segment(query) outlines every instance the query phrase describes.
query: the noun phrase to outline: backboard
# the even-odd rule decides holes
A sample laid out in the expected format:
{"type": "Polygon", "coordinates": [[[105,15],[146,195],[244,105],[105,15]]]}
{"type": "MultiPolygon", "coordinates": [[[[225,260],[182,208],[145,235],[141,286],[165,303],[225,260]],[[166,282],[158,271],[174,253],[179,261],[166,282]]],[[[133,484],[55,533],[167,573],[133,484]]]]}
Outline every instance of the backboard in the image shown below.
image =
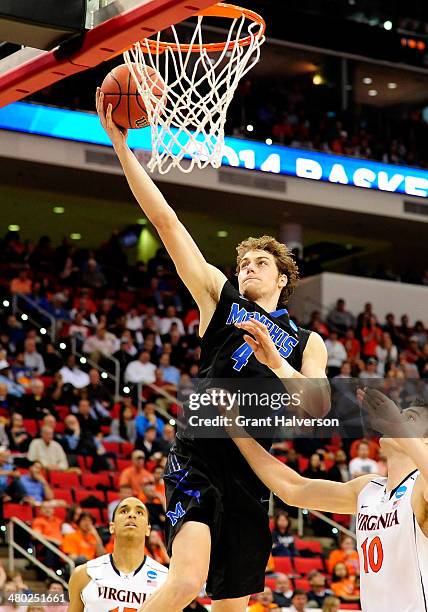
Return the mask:
{"type": "Polygon", "coordinates": [[[173,24],[179,23],[203,9],[216,3],[211,0],[87,0],[86,31],[81,37],[66,41],[51,51],[47,51],[26,47],[16,50],[2,47],[7,50],[0,62],[0,107],[22,99],[51,84],[72,75],[98,65],[121,53],[121,51],[142,38],[151,36],[173,24]]]}

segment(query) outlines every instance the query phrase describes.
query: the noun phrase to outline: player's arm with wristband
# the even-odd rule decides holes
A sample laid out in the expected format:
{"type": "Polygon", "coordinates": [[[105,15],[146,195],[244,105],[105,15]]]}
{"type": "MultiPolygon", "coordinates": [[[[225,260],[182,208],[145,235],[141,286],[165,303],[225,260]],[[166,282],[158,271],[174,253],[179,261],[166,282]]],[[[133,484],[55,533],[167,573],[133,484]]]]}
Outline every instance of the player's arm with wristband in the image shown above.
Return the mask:
{"type": "MultiPolygon", "coordinates": [[[[209,320],[219,299],[222,288],[227,279],[221,271],[207,262],[188,231],[178,218],[175,212],[167,202],[160,191],[145,171],[126,143],[127,131],[117,127],[112,120],[112,106],[108,106],[107,112],[104,112],[104,101],[103,94],[98,88],[96,96],[96,107],[102,125],[110,139],[121,164],[131,190],[144,213],[156,229],[164,245],[171,257],[176,267],[178,274],[192,295],[201,310],[201,317],[209,320]]],[[[201,319],[201,327],[205,323],[201,319]]]]}
{"type": "Polygon", "coordinates": [[[244,339],[253,350],[255,357],[262,363],[268,367],[283,381],[288,393],[298,393],[300,400],[300,404],[305,412],[313,417],[318,418],[325,416],[330,411],[330,386],[326,375],[327,351],[324,343],[320,336],[312,331],[304,351],[301,372],[293,368],[279,353],[266,326],[256,319],[249,319],[248,321],[237,323],[236,327],[245,331],[244,339]]]}

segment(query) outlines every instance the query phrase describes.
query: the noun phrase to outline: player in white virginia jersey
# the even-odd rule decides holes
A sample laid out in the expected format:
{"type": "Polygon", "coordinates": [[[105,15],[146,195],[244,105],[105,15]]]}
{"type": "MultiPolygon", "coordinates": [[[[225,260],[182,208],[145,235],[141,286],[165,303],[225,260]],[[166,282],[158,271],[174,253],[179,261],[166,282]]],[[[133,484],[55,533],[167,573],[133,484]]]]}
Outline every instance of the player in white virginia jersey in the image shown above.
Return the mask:
{"type": "Polygon", "coordinates": [[[121,501],[115,510],[109,532],[115,535],[114,552],[109,555],[104,555],[76,568],[71,576],[69,585],[70,601],[69,612],[137,612],[151,594],[166,581],[168,570],[156,561],[145,556],[145,539],[150,533],[147,509],[138,498],[130,497],[121,501]]]}
{"type": "MultiPolygon", "coordinates": [[[[276,459],[235,423],[240,410],[236,404],[227,414],[231,422],[228,432],[258,477],[281,499],[289,505],[321,511],[357,515],[357,535],[361,572],[361,599],[363,612],[428,612],[428,405],[410,407],[401,413],[396,404],[377,389],[358,390],[358,397],[368,411],[373,429],[386,435],[381,440],[381,449],[387,458],[388,478],[365,475],[345,483],[305,478],[276,459]]],[[[275,348],[268,334],[253,320],[249,326],[246,322],[242,326],[252,334],[257,345],[254,355],[265,362],[275,348]]]]}

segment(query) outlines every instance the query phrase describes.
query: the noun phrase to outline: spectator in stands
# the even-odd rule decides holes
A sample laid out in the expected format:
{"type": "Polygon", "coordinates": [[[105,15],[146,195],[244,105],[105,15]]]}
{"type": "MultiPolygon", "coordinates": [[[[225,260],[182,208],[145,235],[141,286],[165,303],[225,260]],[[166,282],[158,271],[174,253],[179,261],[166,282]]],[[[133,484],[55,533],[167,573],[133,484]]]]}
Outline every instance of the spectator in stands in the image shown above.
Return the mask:
{"type": "Polygon", "coordinates": [[[143,438],[138,438],[136,443],[136,447],[144,452],[145,458],[147,462],[155,453],[160,452],[160,447],[156,440],[157,435],[156,428],[150,425],[145,430],[143,438]]]}
{"type": "Polygon", "coordinates": [[[7,580],[3,586],[2,601],[5,604],[0,606],[0,612],[27,612],[29,606],[20,606],[14,599],[14,603],[9,602],[9,597],[18,593],[18,588],[13,580],[7,580]]]}
{"type": "Polygon", "coordinates": [[[114,335],[107,332],[105,325],[99,324],[96,329],[96,333],[85,340],[82,349],[84,353],[89,354],[92,361],[99,362],[102,357],[109,357],[115,353],[118,347],[114,335]]]}
{"type": "Polygon", "coordinates": [[[308,597],[306,592],[300,589],[295,589],[292,598],[291,605],[288,610],[288,612],[305,612],[308,610],[307,605],[308,601],[308,597]]]}
{"type": "Polygon", "coordinates": [[[327,568],[330,574],[333,573],[333,570],[337,563],[344,563],[346,566],[350,575],[354,575],[358,573],[359,567],[359,560],[358,553],[355,546],[355,542],[353,538],[343,534],[340,540],[339,548],[331,551],[327,560],[327,568]]]}
{"type": "Polygon", "coordinates": [[[302,475],[307,478],[314,478],[312,479],[321,478],[326,478],[327,474],[325,468],[324,463],[319,453],[313,453],[309,459],[309,464],[307,468],[302,475]]]}
{"type": "Polygon", "coordinates": [[[130,442],[134,445],[137,438],[136,421],[132,407],[123,404],[120,408],[119,418],[113,419],[111,424],[110,433],[105,439],[106,442],[130,442]]]}
{"type": "Polygon", "coordinates": [[[360,372],[359,378],[363,380],[371,379],[375,379],[379,378],[378,367],[378,361],[376,357],[370,357],[367,361],[366,365],[366,369],[360,372]]]}
{"type": "Polygon", "coordinates": [[[24,426],[23,416],[18,413],[13,413],[9,425],[4,429],[8,438],[8,444],[10,451],[22,453],[27,453],[29,445],[32,439],[26,428],[24,426]]]}
{"type": "Polygon", "coordinates": [[[82,274],[81,279],[83,286],[95,289],[99,289],[105,286],[107,282],[106,278],[104,274],[100,269],[100,267],[97,262],[94,258],[87,259],[87,261],[82,274]]]}
{"type": "Polygon", "coordinates": [[[412,334],[410,340],[416,340],[419,349],[422,349],[428,339],[428,335],[426,330],[422,321],[419,320],[415,322],[412,334]]]}
{"type": "Polygon", "coordinates": [[[89,400],[85,399],[81,399],[78,404],[77,418],[79,422],[82,432],[89,433],[94,436],[98,436],[101,431],[101,427],[98,414],[95,407],[91,406],[89,400]]]}
{"type": "Polygon", "coordinates": [[[50,501],[54,499],[54,493],[43,475],[42,469],[43,467],[42,463],[38,460],[34,460],[29,469],[28,473],[22,476],[19,483],[22,488],[25,499],[32,505],[39,505],[45,501],[50,501]]]}
{"type": "Polygon", "coordinates": [[[183,323],[180,318],[176,317],[176,310],[175,306],[169,305],[166,309],[165,317],[161,318],[159,325],[159,333],[161,336],[169,333],[173,323],[176,323],[180,336],[185,334],[183,323]]]}
{"type": "Polygon", "coordinates": [[[347,359],[347,354],[344,345],[339,341],[338,337],[338,333],[335,331],[331,331],[330,336],[325,342],[326,349],[328,354],[327,367],[328,376],[333,377],[339,374],[342,363],[347,359]]]}
{"type": "Polygon", "coordinates": [[[291,532],[291,524],[289,518],[288,513],[284,511],[280,511],[275,515],[272,533],[272,538],[273,542],[272,551],[273,556],[295,556],[295,550],[294,537],[291,532]]]}
{"type": "Polygon", "coordinates": [[[175,429],[173,425],[166,423],[163,431],[162,438],[158,440],[160,452],[165,455],[169,452],[170,448],[171,448],[175,438],[175,429]]]}
{"type": "Polygon", "coordinates": [[[159,563],[163,565],[168,566],[170,561],[170,558],[167,552],[166,548],[159,531],[153,528],[146,542],[146,546],[149,556],[154,559],[159,563]]]}
{"type": "Polygon", "coordinates": [[[90,382],[89,375],[80,368],[77,364],[75,355],[71,354],[67,357],[65,365],[59,370],[64,384],[70,383],[74,388],[78,389],[82,389],[88,386],[90,382]]]}
{"type": "Polygon", "coordinates": [[[256,595],[256,603],[250,606],[249,612],[266,612],[274,609],[279,610],[279,606],[275,603],[274,603],[272,591],[268,586],[265,586],[264,591],[256,595]]]}
{"type": "MultiPolygon", "coordinates": [[[[11,414],[12,410],[15,403],[14,396],[10,394],[8,390],[8,386],[6,382],[0,382],[0,408],[4,413],[11,414]]],[[[1,368],[0,371],[1,373],[1,368]]],[[[3,445],[5,444],[0,444],[3,445]]]]}
{"type": "Polygon", "coordinates": [[[351,363],[348,361],[344,361],[341,366],[338,375],[334,376],[334,379],[341,379],[345,378],[348,379],[352,377],[352,370],[351,363]]]}
{"type": "Polygon", "coordinates": [[[349,466],[349,470],[351,478],[352,479],[365,474],[377,473],[377,462],[370,458],[369,454],[370,452],[370,448],[367,442],[361,441],[358,446],[357,456],[350,461],[349,466]]]}
{"type": "Polygon", "coordinates": [[[84,342],[89,335],[89,327],[85,323],[84,312],[78,311],[74,317],[73,323],[71,324],[68,332],[71,337],[74,337],[82,343],[84,342]]]}
{"type": "Polygon", "coordinates": [[[401,325],[396,328],[397,341],[396,343],[399,348],[405,348],[411,335],[412,331],[409,325],[409,316],[405,314],[401,316],[400,321],[401,325]]]}
{"type": "Polygon", "coordinates": [[[322,609],[322,612],[340,612],[340,599],[336,597],[332,596],[328,596],[324,601],[322,609]]]}
{"type": "Polygon", "coordinates": [[[19,471],[14,467],[9,450],[2,448],[0,450],[0,497],[4,501],[8,499],[14,502],[22,501],[21,500],[24,494],[20,485],[19,480],[21,475],[19,471]]]}
{"type": "Polygon", "coordinates": [[[428,343],[426,343],[423,347],[420,358],[418,360],[417,365],[420,377],[423,378],[428,378],[428,343]]]}
{"type": "Polygon", "coordinates": [[[109,522],[111,522],[113,517],[113,513],[118,504],[124,499],[133,495],[131,486],[127,484],[124,484],[119,487],[118,498],[110,502],[107,508],[109,522]]]}
{"type": "Polygon", "coordinates": [[[291,604],[291,600],[293,593],[293,591],[290,579],[286,574],[281,573],[277,573],[276,578],[275,584],[275,588],[273,592],[273,602],[277,604],[281,608],[287,607],[291,604]]]}
{"type": "Polygon", "coordinates": [[[346,310],[346,304],[344,299],[342,298],[337,300],[335,308],[331,310],[327,317],[327,322],[331,329],[341,333],[345,334],[348,329],[355,327],[355,321],[354,317],[351,312],[346,310]]]}
{"type": "Polygon", "coordinates": [[[0,380],[7,383],[10,394],[17,397],[21,397],[25,393],[25,389],[29,386],[33,377],[33,370],[25,365],[25,353],[23,352],[17,352],[14,363],[9,371],[4,364],[2,368],[0,366],[1,371],[0,380]]]}
{"type": "Polygon", "coordinates": [[[43,354],[43,358],[45,363],[46,370],[45,375],[49,376],[53,376],[63,365],[63,360],[61,356],[52,343],[48,343],[43,354]]]}
{"type": "MultiPolygon", "coordinates": [[[[40,533],[51,543],[58,547],[62,546],[63,537],[61,532],[62,524],[62,520],[54,514],[54,508],[45,502],[40,505],[40,513],[38,517],[33,520],[32,527],[33,530],[40,533]]],[[[47,548],[44,551],[46,557],[45,562],[48,567],[56,568],[58,561],[58,557],[47,548]]]]}
{"type": "Polygon", "coordinates": [[[24,345],[25,346],[24,359],[25,366],[31,370],[34,375],[43,375],[45,371],[45,366],[43,358],[41,354],[37,351],[36,344],[35,340],[31,338],[26,338],[24,345]]]}
{"type": "Polygon", "coordinates": [[[78,420],[75,415],[67,415],[65,419],[65,429],[61,440],[61,444],[67,456],[70,466],[74,467],[78,467],[79,465],[77,458],[78,455],[82,455],[89,456],[94,458],[97,454],[97,449],[94,437],[90,430],[86,430],[82,431],[78,420]]]}
{"type": "Polygon", "coordinates": [[[17,277],[13,278],[10,284],[10,292],[13,294],[19,293],[27,295],[31,294],[32,290],[32,281],[30,277],[29,278],[30,271],[28,266],[21,270],[20,270],[17,277]]]}
{"type": "Polygon", "coordinates": [[[386,364],[397,363],[398,357],[398,351],[396,346],[392,342],[391,335],[387,332],[383,332],[379,344],[376,348],[376,357],[378,361],[378,366],[377,370],[380,377],[383,377],[385,373],[385,368],[386,364]]]}
{"type": "Polygon", "coordinates": [[[346,454],[343,449],[338,449],[336,452],[334,465],[328,470],[327,475],[328,479],[338,482],[349,482],[350,478],[348,463],[346,454]]]}
{"type": "Polygon", "coordinates": [[[398,337],[396,330],[395,315],[392,313],[388,313],[385,318],[385,322],[382,328],[383,331],[389,333],[389,334],[394,345],[397,345],[398,337]]]}
{"type": "Polygon", "coordinates": [[[163,435],[165,424],[163,420],[155,414],[156,406],[154,403],[148,402],[144,408],[143,413],[137,417],[135,423],[136,425],[137,435],[139,438],[143,438],[146,430],[150,426],[155,427],[158,438],[163,435]]]}
{"type": "Polygon", "coordinates": [[[165,499],[160,496],[156,490],[154,485],[152,482],[148,482],[143,485],[142,491],[139,495],[139,499],[145,504],[149,513],[151,527],[163,530],[166,516],[165,515],[165,499]]]}
{"type": "Polygon", "coordinates": [[[310,584],[311,590],[307,593],[308,599],[308,607],[314,607],[321,608],[326,597],[333,594],[331,589],[326,588],[326,577],[322,573],[317,570],[313,570],[307,574],[307,578],[310,584]]]}
{"type": "Polygon", "coordinates": [[[33,439],[30,444],[28,452],[28,458],[30,462],[39,461],[43,467],[52,470],[68,470],[68,461],[63,449],[59,443],[54,440],[54,430],[50,427],[44,426],[41,430],[41,437],[33,439]]]}
{"type": "Polygon", "coordinates": [[[362,354],[364,358],[375,357],[377,347],[380,342],[382,335],[382,331],[377,322],[376,316],[372,315],[366,319],[361,329],[362,349],[362,354]]]}
{"type": "Polygon", "coordinates": [[[126,329],[133,331],[141,330],[143,325],[142,324],[142,319],[136,307],[131,307],[126,315],[126,329]]]}
{"type": "Polygon", "coordinates": [[[179,369],[174,366],[170,365],[170,355],[166,353],[163,353],[160,358],[159,363],[159,367],[163,372],[163,378],[165,382],[178,386],[180,379],[180,373],[179,369]]]}
{"type": "Polygon", "coordinates": [[[87,398],[91,404],[99,405],[101,407],[106,411],[110,412],[114,404],[114,400],[110,392],[103,383],[98,370],[93,367],[89,372],[89,383],[85,390],[86,392],[87,398]]]}
{"type": "Polygon", "coordinates": [[[103,555],[105,551],[103,543],[95,527],[93,516],[88,512],[82,512],[80,516],[77,520],[77,529],[72,533],[66,534],[63,539],[62,548],[63,552],[70,556],[76,565],[80,565],[98,556],[103,555]]]}
{"type": "Polygon", "coordinates": [[[360,358],[361,346],[360,342],[355,337],[355,331],[351,328],[345,332],[345,337],[342,341],[346,351],[347,355],[347,359],[352,363],[353,363],[360,358]]]}
{"type": "Polygon", "coordinates": [[[138,351],[132,339],[130,339],[127,337],[122,337],[120,340],[120,346],[119,350],[114,353],[113,356],[119,362],[122,376],[127,367],[134,359],[138,352],[138,351]]]}
{"type": "Polygon", "coordinates": [[[64,536],[77,530],[77,526],[78,520],[83,511],[79,504],[76,504],[69,507],[65,520],[62,526],[61,531],[62,535],[64,536]]]}
{"type": "Polygon", "coordinates": [[[347,568],[345,564],[339,562],[334,566],[332,574],[331,588],[335,595],[340,598],[341,602],[346,603],[359,602],[359,589],[356,583],[355,576],[350,576],[347,568]]]}
{"type": "Polygon", "coordinates": [[[156,365],[150,361],[150,352],[143,350],[137,359],[130,362],[126,368],[124,376],[125,382],[132,383],[140,383],[149,384],[155,382],[155,375],[156,365]]]}
{"type": "Polygon", "coordinates": [[[25,418],[39,420],[43,418],[44,416],[49,414],[55,416],[57,415],[52,399],[46,396],[43,381],[39,379],[33,379],[30,386],[31,392],[26,394],[22,399],[20,407],[16,409],[24,414],[25,418]]]}
{"type": "Polygon", "coordinates": [[[145,456],[142,450],[135,450],[132,454],[132,465],[124,469],[120,475],[119,486],[128,485],[132,488],[133,495],[139,496],[144,485],[149,482],[153,482],[153,476],[145,467],[145,456]]]}

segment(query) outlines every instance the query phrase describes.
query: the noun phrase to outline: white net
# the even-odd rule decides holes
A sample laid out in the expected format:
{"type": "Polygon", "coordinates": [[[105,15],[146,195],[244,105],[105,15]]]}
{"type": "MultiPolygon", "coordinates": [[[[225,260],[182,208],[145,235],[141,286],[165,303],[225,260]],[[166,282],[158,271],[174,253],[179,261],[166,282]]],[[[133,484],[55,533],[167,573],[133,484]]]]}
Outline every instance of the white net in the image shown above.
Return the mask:
{"type": "Polygon", "coordinates": [[[202,25],[204,17],[198,15],[196,26],[188,43],[180,45],[176,28],[172,25],[169,31],[172,42],[165,47],[160,32],[155,39],[139,41],[129,50],[124,53],[124,58],[138,87],[139,92],[146,108],[151,127],[152,155],[148,165],[149,170],[165,174],[173,168],[178,168],[184,172],[190,172],[195,166],[202,169],[210,165],[217,169],[221,165],[224,142],[224,131],[227,110],[240,80],[259,61],[261,45],[264,41],[264,30],[261,25],[243,15],[233,19],[223,50],[214,51],[204,46],[202,25]],[[163,81],[162,86],[153,74],[153,70],[161,74],[163,81]]]}

